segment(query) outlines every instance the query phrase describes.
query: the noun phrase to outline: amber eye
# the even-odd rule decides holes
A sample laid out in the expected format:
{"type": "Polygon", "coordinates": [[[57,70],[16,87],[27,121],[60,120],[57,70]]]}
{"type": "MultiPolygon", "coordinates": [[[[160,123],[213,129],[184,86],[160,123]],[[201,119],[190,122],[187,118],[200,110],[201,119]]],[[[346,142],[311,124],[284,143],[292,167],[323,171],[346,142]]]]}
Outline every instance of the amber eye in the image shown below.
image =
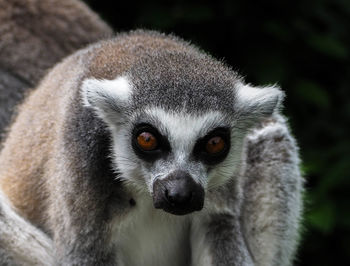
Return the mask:
{"type": "Polygon", "coordinates": [[[140,148],[146,151],[151,151],[157,148],[157,140],[151,133],[147,132],[143,132],[137,136],[137,143],[140,148]]]}
{"type": "Polygon", "coordinates": [[[208,142],[206,144],[206,151],[210,154],[217,154],[224,150],[225,146],[225,142],[221,137],[217,136],[210,138],[208,142]]]}

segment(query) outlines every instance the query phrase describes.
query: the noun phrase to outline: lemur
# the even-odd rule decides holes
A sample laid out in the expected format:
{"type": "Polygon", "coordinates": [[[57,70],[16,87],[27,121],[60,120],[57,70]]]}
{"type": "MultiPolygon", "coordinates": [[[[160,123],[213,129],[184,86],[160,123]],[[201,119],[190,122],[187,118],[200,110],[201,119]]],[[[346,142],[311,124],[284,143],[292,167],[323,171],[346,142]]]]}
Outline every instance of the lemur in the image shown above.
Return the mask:
{"type": "Polygon", "coordinates": [[[279,114],[284,94],[277,86],[255,87],[247,83],[228,66],[179,38],[150,31],[134,31],[97,43],[75,53],[53,68],[21,106],[0,154],[0,188],[20,215],[47,234],[52,240],[53,255],[56,265],[291,265],[296,248],[302,204],[301,197],[302,187],[297,146],[287,127],[285,119],[279,114]]]}

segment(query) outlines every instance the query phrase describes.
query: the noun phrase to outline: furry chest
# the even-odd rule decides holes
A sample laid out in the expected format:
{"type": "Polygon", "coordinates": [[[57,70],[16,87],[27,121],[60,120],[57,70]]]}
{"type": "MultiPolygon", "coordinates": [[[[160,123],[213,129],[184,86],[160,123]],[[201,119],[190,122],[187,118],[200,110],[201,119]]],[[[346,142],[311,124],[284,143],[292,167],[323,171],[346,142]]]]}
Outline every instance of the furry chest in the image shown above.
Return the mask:
{"type": "Polygon", "coordinates": [[[178,266],[189,265],[190,255],[189,220],[187,216],[177,216],[165,213],[164,211],[156,210],[148,200],[139,200],[137,205],[125,218],[122,222],[114,225],[116,229],[113,234],[113,241],[117,249],[116,253],[117,257],[118,265],[129,266],[155,266],[159,265],[178,266]]]}

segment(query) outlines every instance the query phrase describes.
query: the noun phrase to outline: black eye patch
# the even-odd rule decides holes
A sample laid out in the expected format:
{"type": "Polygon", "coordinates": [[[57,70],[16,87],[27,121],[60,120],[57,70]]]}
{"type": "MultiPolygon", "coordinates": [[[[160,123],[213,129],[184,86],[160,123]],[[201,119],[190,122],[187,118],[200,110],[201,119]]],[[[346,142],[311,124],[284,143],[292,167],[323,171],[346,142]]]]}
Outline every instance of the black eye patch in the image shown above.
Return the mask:
{"type": "Polygon", "coordinates": [[[193,157],[197,160],[201,161],[208,165],[214,165],[219,163],[223,161],[226,157],[230,149],[230,132],[229,128],[221,127],[215,129],[210,132],[205,136],[197,140],[193,150],[193,157]],[[214,146],[218,144],[220,146],[214,146]]]}
{"type": "Polygon", "coordinates": [[[137,124],[134,128],[132,132],[132,147],[136,155],[140,158],[148,162],[152,162],[161,157],[165,156],[169,153],[171,149],[170,144],[166,137],[160,134],[156,128],[149,124],[145,123],[140,123],[142,124],[137,124]],[[141,146],[138,140],[139,136],[145,134],[151,135],[155,140],[157,144],[153,149],[148,150],[141,146]]]}

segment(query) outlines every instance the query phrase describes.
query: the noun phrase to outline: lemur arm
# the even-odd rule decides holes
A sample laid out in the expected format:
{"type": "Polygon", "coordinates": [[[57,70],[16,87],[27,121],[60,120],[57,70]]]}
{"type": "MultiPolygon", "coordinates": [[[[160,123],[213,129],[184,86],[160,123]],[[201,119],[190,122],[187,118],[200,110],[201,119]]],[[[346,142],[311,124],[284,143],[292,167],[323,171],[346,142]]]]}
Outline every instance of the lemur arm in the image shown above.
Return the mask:
{"type": "Polygon", "coordinates": [[[291,135],[285,120],[282,116],[276,115],[275,117],[263,123],[260,128],[255,129],[247,138],[246,146],[245,167],[242,177],[244,199],[242,213],[242,223],[245,235],[256,265],[269,266],[273,265],[284,266],[292,264],[297,245],[299,234],[299,227],[302,208],[302,201],[303,181],[299,167],[299,161],[298,148],[294,139],[291,135]]]}

